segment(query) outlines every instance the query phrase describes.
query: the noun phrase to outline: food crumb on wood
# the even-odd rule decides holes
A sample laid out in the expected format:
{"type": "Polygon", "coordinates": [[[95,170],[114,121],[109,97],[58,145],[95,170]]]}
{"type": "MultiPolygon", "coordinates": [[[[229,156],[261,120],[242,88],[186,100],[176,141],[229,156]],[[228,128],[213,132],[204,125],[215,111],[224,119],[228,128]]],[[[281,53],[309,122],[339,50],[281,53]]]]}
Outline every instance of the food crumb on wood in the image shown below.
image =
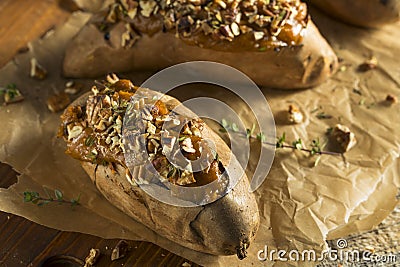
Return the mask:
{"type": "Polygon", "coordinates": [[[396,96],[389,94],[385,97],[387,98],[385,99],[388,104],[393,105],[391,104],[396,104],[398,102],[398,98],[396,96]]]}
{"type": "Polygon", "coordinates": [[[289,105],[288,110],[288,121],[291,123],[297,124],[302,122],[303,120],[303,115],[301,111],[294,105],[289,105]]]}
{"type": "Polygon", "coordinates": [[[47,70],[39,64],[36,58],[31,58],[30,62],[31,66],[30,71],[30,77],[40,80],[44,80],[47,76],[47,70]]]}
{"type": "Polygon", "coordinates": [[[346,152],[350,150],[356,144],[356,140],[355,135],[348,127],[340,124],[338,124],[331,130],[330,135],[333,140],[339,147],[341,151],[342,152],[346,152]]]}
{"type": "Polygon", "coordinates": [[[71,101],[69,95],[64,92],[59,92],[61,93],[57,93],[51,96],[47,99],[47,106],[49,110],[53,112],[57,112],[63,110],[69,105],[71,101]]]}
{"type": "Polygon", "coordinates": [[[117,244],[112,251],[111,257],[111,261],[117,260],[121,258],[125,257],[128,250],[128,244],[126,241],[122,240],[120,240],[117,244]]]}
{"type": "Polygon", "coordinates": [[[191,267],[191,264],[187,262],[184,262],[182,265],[182,267],[191,267]]]}
{"type": "Polygon", "coordinates": [[[364,72],[377,68],[378,64],[378,60],[377,59],[375,56],[373,56],[371,57],[361,64],[359,65],[358,69],[360,72],[364,72]]]}
{"type": "Polygon", "coordinates": [[[92,248],[91,250],[90,248],[89,254],[85,259],[85,263],[84,267],[90,267],[94,265],[97,261],[100,255],[101,254],[99,249],[96,249],[92,248]]]}

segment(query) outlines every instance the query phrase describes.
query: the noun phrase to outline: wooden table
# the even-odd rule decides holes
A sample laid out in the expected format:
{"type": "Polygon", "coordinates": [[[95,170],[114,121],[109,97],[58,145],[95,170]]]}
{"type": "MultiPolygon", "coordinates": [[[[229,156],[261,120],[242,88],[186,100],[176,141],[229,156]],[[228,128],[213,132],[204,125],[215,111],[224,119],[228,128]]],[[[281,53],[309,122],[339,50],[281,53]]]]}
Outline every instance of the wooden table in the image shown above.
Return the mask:
{"type": "MultiPolygon", "coordinates": [[[[70,255],[83,261],[92,247],[101,250],[101,255],[96,266],[181,266],[186,262],[196,266],[191,262],[153,244],[147,242],[129,241],[129,250],[127,256],[111,263],[111,252],[119,240],[106,240],[90,235],[59,231],[42,226],[15,215],[0,212],[0,267],[41,266],[43,262],[53,256],[62,255],[70,255]]],[[[39,37],[53,27],[66,21],[70,13],[60,8],[56,1],[44,0],[27,1],[23,0],[0,0],[0,67],[4,66],[15,54],[24,49],[29,41],[39,37]]],[[[7,187],[16,182],[16,173],[8,166],[0,163],[0,187],[7,187]]],[[[54,266],[68,266],[59,264],[54,266]]]]}

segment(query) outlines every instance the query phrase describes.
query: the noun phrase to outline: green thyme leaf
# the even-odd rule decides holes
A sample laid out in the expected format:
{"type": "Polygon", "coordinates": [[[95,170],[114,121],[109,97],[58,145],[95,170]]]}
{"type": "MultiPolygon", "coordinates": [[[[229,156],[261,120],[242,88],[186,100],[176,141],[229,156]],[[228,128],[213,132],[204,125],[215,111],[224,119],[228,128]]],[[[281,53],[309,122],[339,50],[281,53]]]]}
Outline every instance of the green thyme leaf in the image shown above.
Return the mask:
{"type": "Polygon", "coordinates": [[[56,189],[54,191],[56,199],[60,201],[63,200],[63,195],[61,191],[56,189]]]}
{"type": "Polygon", "coordinates": [[[236,123],[232,123],[231,127],[234,132],[239,132],[239,128],[236,123]]]}
{"type": "Polygon", "coordinates": [[[295,149],[300,150],[303,148],[302,140],[300,138],[297,140],[292,142],[292,145],[295,149]]]}
{"type": "Polygon", "coordinates": [[[249,138],[253,135],[253,134],[256,126],[253,122],[252,127],[251,129],[247,128],[246,131],[246,137],[249,138]]]}
{"type": "Polygon", "coordinates": [[[225,128],[228,128],[229,126],[229,124],[226,119],[222,119],[221,121],[221,125],[225,128]]]}
{"type": "Polygon", "coordinates": [[[261,133],[258,133],[256,137],[259,141],[264,142],[266,141],[266,137],[264,133],[263,132],[259,132],[261,133]]]}
{"type": "Polygon", "coordinates": [[[285,139],[286,141],[286,135],[284,131],[281,137],[278,137],[278,139],[276,145],[277,148],[282,148],[284,145],[285,139]]]}

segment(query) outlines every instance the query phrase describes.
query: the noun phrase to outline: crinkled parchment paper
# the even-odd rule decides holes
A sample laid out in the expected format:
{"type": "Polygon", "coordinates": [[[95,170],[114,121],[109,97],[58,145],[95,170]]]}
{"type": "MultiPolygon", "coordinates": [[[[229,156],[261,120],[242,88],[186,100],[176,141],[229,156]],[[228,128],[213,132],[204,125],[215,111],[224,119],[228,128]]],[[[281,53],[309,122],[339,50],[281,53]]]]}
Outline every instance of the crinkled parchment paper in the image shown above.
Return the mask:
{"type": "MultiPolygon", "coordinates": [[[[323,250],[326,238],[335,238],[374,227],[389,214],[397,203],[396,195],[399,184],[400,120],[400,104],[388,107],[383,101],[388,93],[399,96],[400,68],[398,61],[400,50],[400,24],[388,26],[379,31],[371,31],[349,27],[315,13],[317,23],[347,68],[319,87],[303,91],[276,91],[264,90],[276,120],[278,136],[286,131],[287,141],[301,138],[307,146],[315,137],[324,142],[326,129],[340,123],[349,127],[355,134],[358,142],[354,148],[345,154],[345,161],[340,157],[323,155],[317,167],[313,167],[315,159],[301,152],[289,150],[278,150],[273,165],[264,183],[256,192],[261,215],[261,226],[255,241],[250,247],[248,258],[240,262],[236,257],[217,257],[192,251],[175,244],[157,235],[151,230],[131,219],[107,202],[98,192],[78,163],[64,154],[65,147],[62,140],[55,138],[59,121],[59,114],[52,114],[47,110],[45,102],[48,95],[63,89],[66,80],[61,77],[61,63],[66,43],[73,37],[90,16],[84,13],[75,13],[65,25],[30,45],[30,51],[17,57],[0,71],[0,81],[3,86],[11,82],[15,83],[25,96],[25,102],[0,107],[0,161],[9,164],[21,174],[16,184],[7,189],[0,189],[0,210],[22,216],[36,222],[56,229],[93,234],[105,238],[121,238],[151,241],[171,251],[203,265],[241,266],[261,263],[257,258],[257,252],[266,245],[270,248],[323,250]],[[23,202],[23,192],[27,190],[44,193],[43,187],[61,190],[67,199],[81,195],[81,205],[72,209],[69,205],[49,205],[42,207],[23,202]],[[28,78],[30,57],[34,56],[49,72],[49,77],[42,82],[28,78]],[[287,107],[292,102],[304,112],[305,118],[303,124],[289,125],[282,118],[287,107]],[[379,68],[363,73],[356,72],[358,65],[371,55],[377,56],[379,68]],[[319,107],[334,118],[321,120],[311,111],[319,107]],[[353,88],[361,91],[362,95],[354,93],[353,88]]],[[[206,93],[217,98],[224,98],[251,127],[252,121],[249,112],[244,105],[202,85],[177,96],[182,99],[206,93]]],[[[139,84],[150,74],[142,73],[127,75],[139,84]]],[[[251,158],[250,166],[254,168],[257,159],[251,158]]],[[[274,265],[269,260],[261,264],[274,265]]],[[[276,266],[289,263],[275,262],[276,266]]]]}

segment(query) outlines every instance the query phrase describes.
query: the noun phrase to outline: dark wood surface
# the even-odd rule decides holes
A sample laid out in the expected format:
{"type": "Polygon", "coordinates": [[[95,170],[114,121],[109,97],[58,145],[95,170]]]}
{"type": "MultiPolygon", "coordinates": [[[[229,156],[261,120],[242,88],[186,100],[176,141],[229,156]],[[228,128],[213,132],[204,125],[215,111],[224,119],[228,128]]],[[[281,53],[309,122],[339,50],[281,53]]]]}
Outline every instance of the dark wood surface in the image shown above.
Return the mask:
{"type": "MultiPolygon", "coordinates": [[[[68,255],[84,261],[91,248],[100,249],[101,255],[96,266],[100,267],[113,266],[181,266],[186,262],[194,266],[196,265],[153,244],[146,242],[128,241],[129,249],[127,256],[121,259],[111,262],[111,251],[120,240],[106,240],[90,235],[59,231],[42,226],[15,215],[0,212],[0,267],[42,266],[45,261],[53,256],[68,255]]],[[[15,54],[24,49],[29,41],[38,38],[52,28],[66,21],[70,13],[60,8],[57,1],[43,0],[28,1],[24,0],[0,0],[0,67],[4,66],[15,54]]],[[[0,187],[7,187],[16,182],[16,173],[8,166],[0,163],[0,187]]]]}

